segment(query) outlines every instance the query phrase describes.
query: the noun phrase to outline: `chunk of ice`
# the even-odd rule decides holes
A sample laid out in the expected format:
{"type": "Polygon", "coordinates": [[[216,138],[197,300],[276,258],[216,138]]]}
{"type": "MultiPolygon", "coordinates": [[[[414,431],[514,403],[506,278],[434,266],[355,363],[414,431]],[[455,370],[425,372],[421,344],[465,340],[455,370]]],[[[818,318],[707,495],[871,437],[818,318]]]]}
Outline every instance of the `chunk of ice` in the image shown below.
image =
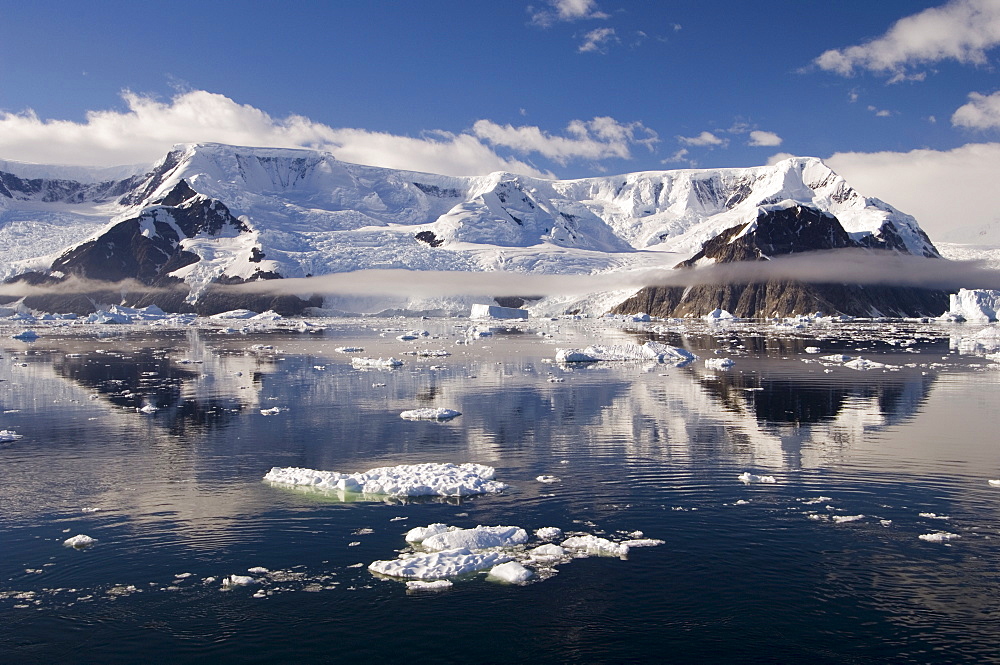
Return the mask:
{"type": "Polygon", "coordinates": [[[435,523],[424,527],[416,527],[410,530],[404,537],[407,542],[414,543],[420,543],[431,536],[448,531],[451,527],[442,523],[435,523]]]}
{"type": "Polygon", "coordinates": [[[333,489],[348,492],[396,496],[462,496],[502,492],[507,486],[503,483],[493,480],[495,472],[493,467],[471,463],[458,465],[447,463],[427,463],[423,464],[376,468],[360,473],[349,474],[292,467],[274,467],[264,476],[264,480],[289,485],[303,485],[323,489],[333,489]]]}
{"type": "Polygon", "coordinates": [[[439,551],[463,548],[479,550],[488,548],[507,547],[526,543],[528,539],[527,533],[524,529],[514,526],[478,526],[472,529],[458,529],[441,532],[425,538],[421,544],[426,550],[439,551]]]}
{"type": "Polygon", "coordinates": [[[453,588],[453,583],[448,580],[441,579],[432,581],[412,580],[406,583],[407,592],[435,592],[447,590],[453,588]]]}
{"type": "Polygon", "coordinates": [[[472,573],[492,567],[510,560],[510,556],[497,552],[486,552],[476,553],[464,548],[419,554],[399,559],[375,561],[368,566],[369,570],[375,573],[392,577],[426,580],[443,579],[472,573]]]}
{"type": "Polygon", "coordinates": [[[543,527],[536,530],[535,534],[540,540],[551,541],[562,537],[563,531],[556,527],[543,527]]]}
{"type": "Polygon", "coordinates": [[[727,370],[735,365],[735,362],[729,358],[709,358],[704,361],[705,367],[709,369],[727,370]]]}
{"type": "Polygon", "coordinates": [[[962,537],[958,534],[946,532],[935,532],[937,533],[922,534],[918,536],[919,539],[927,542],[942,543],[962,537]]]}
{"type": "Polygon", "coordinates": [[[682,365],[697,359],[696,355],[684,349],[657,342],[649,341],[642,345],[629,344],[604,346],[597,345],[589,346],[582,350],[578,349],[557,349],[555,361],[565,363],[609,361],[654,361],[682,365]]]}
{"type": "Polygon", "coordinates": [[[765,475],[756,475],[748,472],[744,472],[738,476],[738,479],[745,484],[757,483],[764,484],[775,484],[776,480],[773,476],[765,475]]]}
{"type": "Polygon", "coordinates": [[[590,554],[595,554],[601,556],[613,556],[626,557],[629,551],[629,545],[622,543],[615,543],[607,539],[588,534],[587,535],[575,536],[565,539],[562,544],[563,548],[590,554]]]}
{"type": "Polygon", "coordinates": [[[511,584],[521,584],[526,582],[534,576],[534,573],[516,561],[509,561],[494,567],[488,572],[488,577],[497,580],[511,584]]]}
{"type": "Polygon", "coordinates": [[[81,549],[91,546],[98,540],[85,534],[80,534],[67,539],[62,543],[66,546],[81,549]]]}
{"type": "Polygon", "coordinates": [[[409,420],[449,420],[462,415],[460,411],[444,408],[420,408],[418,409],[403,411],[400,415],[401,418],[409,420]]]}

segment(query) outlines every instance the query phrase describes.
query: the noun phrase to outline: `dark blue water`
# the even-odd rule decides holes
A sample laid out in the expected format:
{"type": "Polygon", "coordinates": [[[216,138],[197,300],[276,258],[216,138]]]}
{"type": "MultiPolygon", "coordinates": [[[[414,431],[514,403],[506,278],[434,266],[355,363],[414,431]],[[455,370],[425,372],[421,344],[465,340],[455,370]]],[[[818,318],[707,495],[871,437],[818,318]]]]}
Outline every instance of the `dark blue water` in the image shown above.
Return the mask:
{"type": "Polygon", "coordinates": [[[323,332],[220,333],[215,331],[47,330],[32,345],[7,339],[0,354],[0,426],[24,437],[0,447],[0,661],[5,662],[324,662],[407,659],[417,662],[955,662],[996,662],[1000,640],[1000,489],[987,483],[1000,477],[1000,450],[994,434],[1000,374],[985,358],[953,352],[948,329],[879,324],[778,331],[743,327],[630,331],[592,322],[545,322],[464,344],[466,323],[438,320],[335,324],[323,332]],[[547,525],[619,539],[637,530],[665,544],[631,551],[627,559],[592,557],[559,565],[557,575],[519,587],[490,582],[482,575],[457,580],[447,592],[408,594],[402,582],[373,577],[366,565],[396,556],[408,529],[436,522],[458,526],[517,525],[531,531],[547,525]],[[266,484],[260,479],[274,465],[354,472],[403,463],[468,461],[494,465],[508,492],[459,500],[355,501],[266,484]],[[703,357],[733,357],[731,370],[632,363],[562,367],[550,362],[557,348],[649,339],[685,346],[703,357]],[[399,412],[425,406],[455,408],[464,415],[447,423],[405,421],[399,412]],[[832,352],[863,356],[892,366],[860,372],[817,359],[832,352]],[[351,355],[402,358],[400,369],[363,371],[350,367],[351,355]],[[254,585],[223,590],[220,579],[263,566],[254,585]],[[744,471],[776,477],[775,483],[744,485],[736,479],[744,471]],[[394,336],[416,326],[432,333],[415,342],[398,342],[394,336]],[[81,551],[61,544],[76,533],[98,539],[81,551]],[[959,536],[947,542],[927,543],[918,536],[943,531],[959,536]],[[402,355],[416,349],[448,350],[448,357],[402,355]],[[340,346],[362,346],[364,353],[339,354],[340,346]],[[535,481],[541,473],[560,477],[558,484],[535,481]]]}

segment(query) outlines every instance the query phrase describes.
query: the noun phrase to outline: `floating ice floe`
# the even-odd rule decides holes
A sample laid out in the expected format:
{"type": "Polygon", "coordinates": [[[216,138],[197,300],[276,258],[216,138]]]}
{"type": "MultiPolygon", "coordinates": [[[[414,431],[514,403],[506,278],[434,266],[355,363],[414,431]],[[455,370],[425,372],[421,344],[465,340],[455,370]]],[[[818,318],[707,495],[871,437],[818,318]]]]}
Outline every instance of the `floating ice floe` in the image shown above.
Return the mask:
{"type": "Polygon", "coordinates": [[[832,516],[832,521],[835,523],[848,523],[852,522],[859,521],[865,518],[865,515],[861,514],[857,515],[838,515],[832,516]]]}
{"type": "Polygon", "coordinates": [[[534,576],[534,573],[516,561],[508,561],[492,568],[489,572],[487,578],[496,580],[511,584],[521,584],[526,582],[534,576]]]}
{"type": "Polygon", "coordinates": [[[90,546],[97,542],[97,539],[84,534],[80,534],[67,539],[63,543],[64,546],[72,547],[78,549],[82,549],[90,546]]]}
{"type": "Polygon", "coordinates": [[[136,410],[141,413],[150,414],[157,412],[159,408],[151,404],[147,404],[142,407],[137,408],[136,410]]]}
{"type": "Polygon", "coordinates": [[[1000,479],[990,479],[992,480],[988,480],[988,485],[996,487],[1000,487],[1000,479]]]}
{"type": "Polygon", "coordinates": [[[626,557],[629,551],[629,546],[624,543],[616,543],[608,539],[588,534],[589,535],[573,536],[568,538],[562,542],[562,547],[566,549],[602,556],[611,556],[626,557]]]}
{"type": "Polygon", "coordinates": [[[862,371],[866,370],[890,368],[892,366],[860,357],[844,363],[844,367],[848,367],[848,368],[862,371]]]}
{"type": "Polygon", "coordinates": [[[359,353],[364,351],[364,347],[343,346],[345,347],[338,347],[334,349],[336,352],[343,353],[359,353]]]}
{"type": "Polygon", "coordinates": [[[11,336],[12,338],[20,341],[24,341],[29,342],[37,340],[40,336],[35,331],[29,329],[16,334],[11,336]]]}
{"type": "Polygon", "coordinates": [[[561,482],[561,478],[551,475],[540,475],[536,477],[536,481],[544,483],[554,483],[561,482]]]}
{"type": "Polygon", "coordinates": [[[535,534],[540,540],[549,541],[555,540],[561,538],[563,533],[562,530],[557,527],[543,527],[536,530],[535,534]]]}
{"type": "Polygon", "coordinates": [[[936,533],[922,534],[918,536],[919,539],[927,542],[944,543],[962,537],[958,534],[946,532],[934,532],[936,533]]]}
{"type": "Polygon", "coordinates": [[[337,490],[351,493],[396,496],[464,496],[501,492],[508,486],[493,479],[496,471],[493,467],[471,463],[458,465],[447,463],[427,463],[422,464],[375,468],[364,472],[351,474],[292,467],[274,467],[264,476],[264,480],[282,484],[337,490]]]}
{"type": "Polygon", "coordinates": [[[642,345],[629,344],[604,346],[596,345],[589,346],[584,349],[557,349],[555,361],[563,363],[615,361],[652,361],[682,365],[697,359],[696,355],[684,349],[657,342],[649,341],[642,345]]]}
{"type": "Polygon", "coordinates": [[[833,354],[831,355],[823,356],[819,359],[822,360],[838,363],[844,363],[848,362],[852,360],[852,356],[841,354],[833,354]]]}
{"type": "Polygon", "coordinates": [[[261,415],[266,416],[276,415],[280,413],[284,410],[280,407],[272,407],[267,409],[261,409],[260,411],[261,415]]]}
{"type": "Polygon", "coordinates": [[[246,586],[252,584],[256,581],[254,577],[233,574],[228,577],[222,579],[222,585],[224,588],[228,588],[236,586],[246,586]]]}
{"type": "MultiPolygon", "coordinates": [[[[515,526],[479,527],[463,529],[441,523],[411,529],[404,537],[417,551],[401,553],[397,559],[372,562],[368,569],[379,575],[414,580],[431,580],[451,578],[489,570],[488,578],[520,585],[534,579],[545,579],[556,573],[554,566],[590,556],[626,557],[631,547],[648,547],[663,544],[661,540],[642,538],[642,531],[631,532],[632,540],[619,542],[589,534],[576,534],[557,544],[550,542],[528,547],[529,536],[526,530],[515,526]]],[[[540,540],[562,538],[562,531],[554,527],[545,527],[535,531],[540,540]]]]}
{"type": "Polygon", "coordinates": [[[448,580],[441,579],[432,581],[415,580],[411,580],[406,583],[407,592],[435,592],[447,590],[453,587],[453,583],[448,580]]]}
{"type": "Polygon", "coordinates": [[[352,359],[352,366],[356,368],[393,368],[403,366],[403,361],[397,359],[392,357],[388,358],[379,358],[357,357],[352,359]]]}
{"type": "Polygon", "coordinates": [[[702,317],[703,320],[710,321],[721,321],[726,320],[730,321],[735,320],[736,317],[727,311],[717,307],[716,309],[702,317]]]}
{"type": "Polygon", "coordinates": [[[767,475],[756,475],[748,472],[744,472],[738,476],[738,479],[745,484],[757,483],[764,484],[775,484],[776,481],[775,477],[767,475]]]}
{"type": "Polygon", "coordinates": [[[735,362],[729,358],[710,358],[705,360],[704,364],[707,369],[713,369],[726,370],[734,366],[735,362]]]}
{"type": "Polygon", "coordinates": [[[465,548],[417,554],[403,558],[375,561],[367,567],[374,573],[392,577],[422,580],[431,580],[462,576],[492,567],[510,560],[509,556],[499,552],[487,552],[477,553],[465,548]]]}
{"type": "Polygon", "coordinates": [[[0,430],[0,443],[6,443],[22,438],[22,435],[17,434],[17,432],[13,430],[8,430],[0,430]]]}
{"type": "Polygon", "coordinates": [[[821,351],[820,347],[813,346],[809,346],[804,349],[805,353],[812,354],[817,354],[821,352],[821,351]]]}
{"type": "Polygon", "coordinates": [[[461,412],[452,409],[442,408],[419,408],[419,409],[403,411],[399,414],[401,418],[409,420],[436,420],[438,421],[449,420],[462,415],[461,412]]]}
{"type": "Polygon", "coordinates": [[[491,527],[482,525],[469,529],[451,529],[431,535],[418,542],[422,548],[432,551],[439,551],[459,549],[464,548],[477,550],[496,548],[510,547],[526,543],[528,539],[528,534],[523,528],[512,526],[497,526],[491,527]]]}

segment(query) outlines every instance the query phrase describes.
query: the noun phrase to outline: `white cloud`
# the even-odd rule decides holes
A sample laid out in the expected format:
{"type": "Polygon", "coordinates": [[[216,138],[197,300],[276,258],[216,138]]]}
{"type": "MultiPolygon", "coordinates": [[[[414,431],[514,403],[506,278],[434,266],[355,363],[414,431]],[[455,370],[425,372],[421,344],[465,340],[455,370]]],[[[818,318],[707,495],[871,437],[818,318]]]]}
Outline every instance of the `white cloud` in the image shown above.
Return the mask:
{"type": "Polygon", "coordinates": [[[566,128],[566,136],[554,136],[535,126],[524,126],[500,125],[488,120],[478,120],[473,127],[474,136],[495,146],[503,146],[521,154],[537,153],[560,164],[565,164],[571,159],[630,158],[632,145],[644,145],[651,149],[659,140],[655,132],[639,122],[621,123],[611,117],[596,117],[590,121],[574,120],[566,128]]]}
{"type": "Polygon", "coordinates": [[[952,116],[951,121],[954,126],[964,127],[983,130],[1000,128],[1000,91],[988,96],[974,92],[969,94],[969,102],[956,110],[952,116]]]}
{"type": "Polygon", "coordinates": [[[588,32],[583,36],[583,41],[577,50],[582,53],[590,52],[605,53],[607,45],[612,42],[619,42],[614,28],[598,28],[588,32]]]}
{"type": "Polygon", "coordinates": [[[996,173],[1000,172],[1000,143],[980,143],[966,145],[947,151],[921,149],[908,152],[837,153],[824,161],[864,196],[874,196],[915,217],[923,229],[936,241],[976,242],[980,232],[998,221],[995,192],[996,173]]]}
{"type": "Polygon", "coordinates": [[[548,6],[540,9],[529,5],[528,10],[531,17],[531,22],[542,27],[548,27],[558,22],[568,22],[589,19],[606,19],[610,16],[599,9],[595,0],[548,0],[548,6]]]}
{"type": "Polygon", "coordinates": [[[692,163],[687,157],[689,153],[688,149],[684,148],[681,148],[671,156],[661,160],[661,164],[682,163],[692,163]]]}
{"type": "Polygon", "coordinates": [[[755,130],[750,132],[748,145],[754,147],[773,147],[781,145],[783,139],[774,132],[755,130]]]}
{"type": "Polygon", "coordinates": [[[908,69],[914,66],[953,59],[964,64],[987,65],[986,51],[1000,45],[1000,3],[996,0],[953,0],[943,6],[931,8],[899,20],[882,36],[862,44],[840,49],[828,50],[813,61],[821,68],[845,76],[853,75],[857,69],[891,76],[890,83],[905,80],[922,80],[926,73],[909,74],[908,69]]]}
{"type": "Polygon", "coordinates": [[[698,136],[692,137],[677,136],[678,141],[687,146],[702,147],[726,147],[728,144],[728,139],[723,139],[708,131],[703,131],[698,136]]]}
{"type": "Polygon", "coordinates": [[[880,109],[872,105],[867,106],[867,110],[875,114],[876,117],[890,117],[894,114],[892,111],[884,109],[880,109]]]}
{"type": "MultiPolygon", "coordinates": [[[[176,143],[215,142],[249,146],[310,148],[328,151],[345,161],[410,170],[456,175],[480,174],[502,170],[542,176],[553,175],[522,161],[500,155],[484,141],[491,121],[481,121],[473,132],[430,131],[416,138],[354,128],[336,128],[296,115],[276,119],[258,108],[237,103],[223,95],[199,90],[180,93],[166,102],[129,92],[121,94],[127,110],[90,111],[83,122],[40,119],[34,112],[0,113],[0,157],[27,162],[105,166],[154,162],[176,143]]],[[[653,145],[657,135],[639,123],[621,124],[610,118],[597,118],[587,122],[575,121],[568,126],[569,137],[552,137],[533,127],[521,127],[514,131],[546,138],[533,148],[527,140],[520,152],[537,152],[562,163],[578,158],[628,157],[630,144],[653,145]]],[[[494,144],[506,146],[510,143],[495,139],[494,144]]]]}

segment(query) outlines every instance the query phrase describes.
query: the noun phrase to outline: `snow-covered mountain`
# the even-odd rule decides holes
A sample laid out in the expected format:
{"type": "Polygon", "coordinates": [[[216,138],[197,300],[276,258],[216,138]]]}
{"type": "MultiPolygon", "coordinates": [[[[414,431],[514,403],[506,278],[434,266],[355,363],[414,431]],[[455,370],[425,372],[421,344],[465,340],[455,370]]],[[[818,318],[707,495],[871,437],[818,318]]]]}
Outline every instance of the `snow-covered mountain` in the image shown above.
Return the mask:
{"type": "MultiPolygon", "coordinates": [[[[51,284],[72,276],[111,281],[131,278],[151,288],[177,287],[176,296],[131,291],[131,302],[156,302],[165,308],[215,310],[234,304],[213,290],[217,284],[266,279],[313,276],[376,268],[448,271],[476,271],[546,274],[616,274],[640,268],[671,267],[699,253],[705,244],[727,230],[759,221],[762,210],[806,208],[834,216],[852,242],[931,257],[940,255],[913,218],[878,200],[861,196],[817,158],[790,158],[772,166],[738,169],[678,170],[560,181],[503,173],[472,177],[453,177],[347,164],[324,152],[199,144],[177,146],[151,168],[87,169],[0,162],[0,278],[51,284]]],[[[422,308],[461,303],[444,292],[435,302],[388,296],[372,299],[326,298],[326,307],[371,311],[387,307],[422,308]]],[[[592,307],[607,308],[632,294],[616,290],[609,278],[609,293],[592,307]]],[[[534,306],[560,309],[574,304],[552,293],[534,306]]],[[[320,302],[286,298],[275,304],[286,310],[320,302]]],[[[84,309],[94,293],[71,306],[84,309]]]]}

